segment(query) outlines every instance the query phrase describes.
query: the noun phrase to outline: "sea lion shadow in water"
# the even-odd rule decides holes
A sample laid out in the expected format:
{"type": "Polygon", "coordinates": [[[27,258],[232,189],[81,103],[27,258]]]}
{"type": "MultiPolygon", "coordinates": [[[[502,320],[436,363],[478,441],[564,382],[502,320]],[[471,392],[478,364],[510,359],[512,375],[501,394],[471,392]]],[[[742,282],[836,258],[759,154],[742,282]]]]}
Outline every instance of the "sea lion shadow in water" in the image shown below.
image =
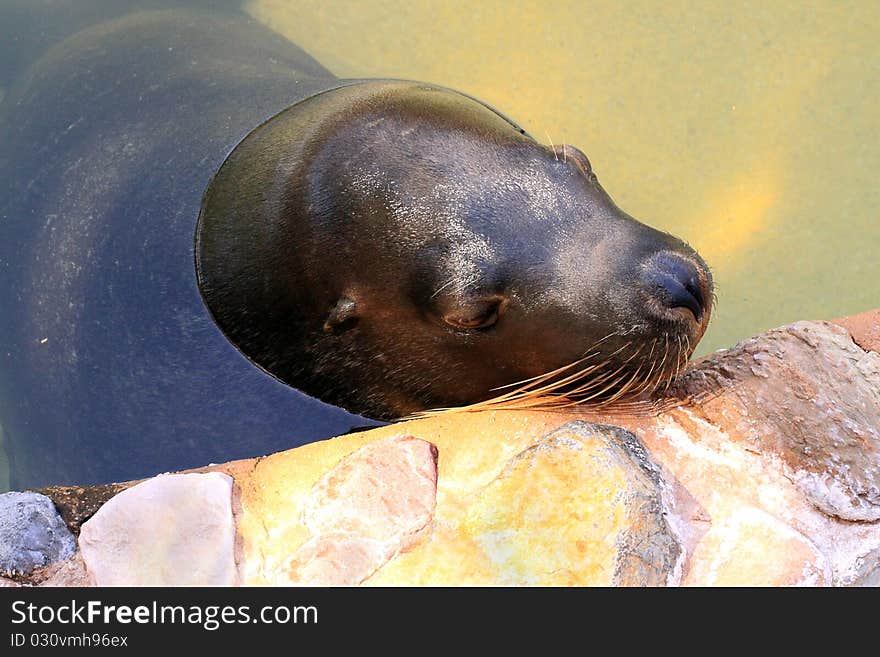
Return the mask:
{"type": "Polygon", "coordinates": [[[16,486],[120,480],[276,451],[369,425],[432,408],[481,403],[503,390],[502,403],[528,405],[538,396],[556,401],[612,399],[664,385],[683,365],[709,321],[712,280],[702,260],[679,239],[642,225],[618,209],[597,182],[586,156],[572,147],[542,147],[500,113],[467,95],[421,82],[338,80],[303,51],[242,15],[218,16],[175,11],[135,14],[87,29],[51,49],[12,88],[0,116],[6,146],[0,157],[0,174],[12,184],[2,207],[0,267],[11,283],[0,291],[2,349],[0,404],[16,486]]]}

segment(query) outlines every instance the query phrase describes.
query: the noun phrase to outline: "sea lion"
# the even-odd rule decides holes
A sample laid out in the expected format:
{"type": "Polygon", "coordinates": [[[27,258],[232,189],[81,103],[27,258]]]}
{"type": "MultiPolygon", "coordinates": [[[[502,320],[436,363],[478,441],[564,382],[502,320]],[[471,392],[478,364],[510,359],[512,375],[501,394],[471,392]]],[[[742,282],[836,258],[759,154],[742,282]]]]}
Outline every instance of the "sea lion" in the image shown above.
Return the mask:
{"type": "Polygon", "coordinates": [[[71,35],[94,24],[139,11],[186,7],[219,10],[231,10],[241,5],[241,0],[0,0],[0,77],[0,92],[47,49],[71,35]]]}
{"type": "Polygon", "coordinates": [[[678,239],[642,225],[618,209],[599,185],[584,154],[571,147],[542,147],[501,114],[469,96],[421,82],[338,80],[305,52],[243,16],[172,11],[139,13],[89,28],[53,47],[14,85],[0,110],[0,176],[10,184],[0,203],[0,312],[0,407],[14,486],[112,481],[271,452],[428,408],[484,402],[502,387],[528,379],[519,394],[566,393],[558,399],[605,399],[662,384],[684,363],[709,321],[712,278],[697,254],[678,239]]]}
{"type": "MultiPolygon", "coordinates": [[[[295,104],[249,134],[224,163],[206,192],[198,228],[196,252],[200,287],[216,322],[247,357],[280,379],[309,394],[361,414],[388,420],[429,408],[466,405],[489,398],[500,387],[573,365],[560,379],[574,375],[581,360],[592,376],[569,380],[568,391],[603,380],[609,397],[626,387],[657,385],[680,366],[705,329],[711,297],[711,277],[699,256],[678,239],[641,224],[618,209],[599,184],[584,153],[568,145],[557,149],[540,145],[509,120],[478,101],[457,92],[421,83],[377,80],[338,88],[295,104]]],[[[600,393],[595,384],[578,392],[600,393]]]]}

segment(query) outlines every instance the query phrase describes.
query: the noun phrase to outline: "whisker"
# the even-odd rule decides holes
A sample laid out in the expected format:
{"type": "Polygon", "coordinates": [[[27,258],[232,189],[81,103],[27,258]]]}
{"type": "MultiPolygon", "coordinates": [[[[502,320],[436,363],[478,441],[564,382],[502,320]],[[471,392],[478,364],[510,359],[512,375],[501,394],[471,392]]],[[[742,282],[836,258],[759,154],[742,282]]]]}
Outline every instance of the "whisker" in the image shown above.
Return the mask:
{"type": "Polygon", "coordinates": [[[634,380],[635,382],[644,366],[644,362],[642,362],[627,382],[613,395],[608,399],[608,403],[612,403],[627,393],[632,388],[634,380]]]}
{"type": "Polygon", "coordinates": [[[546,380],[553,376],[573,367],[599,354],[596,352],[551,371],[512,383],[501,385],[491,389],[492,391],[505,389],[524,384],[546,380]]]}
{"type": "Polygon", "coordinates": [[[545,133],[552,150],[553,150],[555,160],[558,162],[559,161],[558,156],[556,149],[556,148],[552,139],[550,136],[549,131],[545,130],[545,133]]]}
{"type": "Polygon", "coordinates": [[[492,389],[494,391],[506,391],[487,400],[459,407],[441,408],[416,414],[416,417],[454,411],[470,412],[483,410],[550,409],[556,410],[585,405],[590,405],[607,413],[623,413],[656,414],[686,402],[674,396],[656,396],[658,390],[668,391],[672,383],[686,368],[692,351],[689,336],[666,332],[638,346],[631,340],[624,343],[608,354],[602,354],[598,346],[615,336],[623,337],[634,332],[628,330],[610,333],[594,343],[581,357],[553,370],[492,389]]]}
{"type": "Polygon", "coordinates": [[[554,376],[589,359],[598,355],[600,352],[589,353],[594,350],[601,344],[613,336],[617,335],[616,331],[608,334],[594,343],[590,348],[585,351],[585,356],[568,364],[551,371],[532,377],[509,384],[505,384],[492,389],[493,391],[512,387],[523,384],[548,380],[554,376]]]}
{"type": "Polygon", "coordinates": [[[657,364],[653,358],[654,350],[656,346],[656,340],[653,340],[651,350],[648,357],[648,361],[650,362],[650,367],[646,375],[642,386],[639,392],[643,392],[652,387],[655,383],[653,376],[652,376],[657,364]]]}
{"type": "Polygon", "coordinates": [[[435,291],[431,296],[430,299],[434,298],[443,290],[455,283],[456,279],[452,278],[435,291]]]}
{"type": "MultiPolygon", "coordinates": [[[[569,391],[569,395],[576,395],[591,390],[609,378],[614,376],[619,370],[607,372],[597,377],[591,379],[585,384],[569,391]]],[[[609,364],[611,362],[607,360],[602,363],[602,366],[609,364]]]]}

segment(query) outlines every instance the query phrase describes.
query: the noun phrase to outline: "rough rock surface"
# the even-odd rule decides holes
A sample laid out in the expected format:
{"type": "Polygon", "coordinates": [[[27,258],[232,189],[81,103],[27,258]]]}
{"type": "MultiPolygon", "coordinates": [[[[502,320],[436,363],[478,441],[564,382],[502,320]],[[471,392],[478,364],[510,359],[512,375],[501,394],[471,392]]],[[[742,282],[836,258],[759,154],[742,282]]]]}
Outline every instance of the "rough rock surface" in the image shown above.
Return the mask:
{"type": "Polygon", "coordinates": [[[833,323],[844,327],[850,334],[854,342],[866,351],[872,351],[880,353],[880,309],[876,309],[871,311],[835,320],[833,323]]]}
{"type": "Polygon", "coordinates": [[[708,525],[685,582],[699,585],[734,580],[765,585],[781,583],[851,584],[877,560],[876,549],[880,544],[880,496],[880,354],[861,349],[841,327],[823,322],[800,322],[765,333],[697,363],[680,382],[679,392],[692,401],[654,418],[620,420],[641,436],[655,459],[672,471],[697,502],[708,525]],[[731,556],[722,573],[700,564],[709,556],[721,565],[723,545],[731,556]],[[707,547],[715,541],[719,549],[707,547]]]}
{"type": "MultiPolygon", "coordinates": [[[[835,322],[800,322],[768,332],[694,363],[665,398],[636,412],[581,408],[441,414],[307,445],[287,452],[200,469],[198,474],[160,476],[117,493],[82,526],[79,556],[33,571],[26,583],[48,585],[103,583],[162,584],[570,585],[869,585],[880,585],[880,351],[880,312],[835,322]]],[[[94,511],[108,491],[64,489],[66,517],[73,526],[94,511]]]]}
{"type": "Polygon", "coordinates": [[[665,517],[670,512],[663,498],[664,487],[658,469],[649,459],[638,438],[619,428],[574,421],[543,437],[508,461],[493,480],[473,494],[456,533],[467,538],[491,566],[491,582],[507,585],[556,585],[579,584],[614,585],[663,585],[677,582],[676,567],[682,550],[665,517]]]}
{"type": "Polygon", "coordinates": [[[430,527],[436,501],[437,471],[437,449],[429,443],[410,436],[394,436],[364,446],[345,458],[316,483],[301,504],[302,523],[312,535],[281,566],[275,574],[275,582],[305,585],[351,585],[361,583],[397,554],[415,544],[430,527]]]}
{"type": "Polygon", "coordinates": [[[61,562],[58,562],[38,571],[35,575],[35,580],[39,582],[39,586],[52,587],[92,586],[96,584],[94,577],[88,572],[81,553],[77,553],[74,557],[61,562]]]}
{"type": "Polygon", "coordinates": [[[34,491],[45,495],[51,499],[62,518],[74,535],[78,537],[82,524],[88,519],[111,498],[132,485],[127,483],[86,486],[55,486],[38,489],[34,491]]]}
{"type": "Polygon", "coordinates": [[[73,556],[76,550],[75,540],[48,497],[35,493],[8,492],[0,496],[0,574],[12,575],[31,572],[36,569],[73,556]]]}
{"type": "Polygon", "coordinates": [[[86,568],[97,584],[102,586],[227,585],[237,584],[237,574],[233,554],[234,532],[231,503],[232,479],[220,473],[160,475],[125,490],[108,501],[81,528],[79,545],[86,568]]]}
{"type": "Polygon", "coordinates": [[[745,341],[732,350],[717,353],[713,359],[694,368],[682,381],[679,387],[697,399],[706,399],[694,409],[694,417],[729,431],[729,438],[782,461],[787,474],[810,501],[827,514],[850,521],[872,521],[880,519],[880,355],[860,349],[844,329],[827,323],[799,322],[745,341]],[[771,379],[785,385],[766,385],[771,379]],[[752,376],[743,376],[745,368],[752,376]]]}

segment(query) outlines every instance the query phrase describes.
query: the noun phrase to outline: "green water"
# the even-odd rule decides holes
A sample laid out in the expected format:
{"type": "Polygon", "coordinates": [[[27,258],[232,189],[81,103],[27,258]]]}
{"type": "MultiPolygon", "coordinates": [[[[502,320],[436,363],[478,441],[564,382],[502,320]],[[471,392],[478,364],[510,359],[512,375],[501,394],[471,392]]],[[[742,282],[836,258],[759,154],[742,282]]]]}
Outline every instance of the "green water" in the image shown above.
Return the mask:
{"type": "Polygon", "coordinates": [[[426,80],[463,90],[489,102],[514,119],[540,141],[575,144],[587,153],[604,186],[623,209],[642,221],[677,234],[697,248],[713,268],[718,290],[718,310],[698,354],[730,345],[765,329],[800,319],[828,319],[880,306],[880,184],[880,3],[779,1],[747,2],[525,2],[521,1],[357,2],[254,0],[245,4],[252,15],[293,40],[341,77],[395,77],[426,80]]]}

